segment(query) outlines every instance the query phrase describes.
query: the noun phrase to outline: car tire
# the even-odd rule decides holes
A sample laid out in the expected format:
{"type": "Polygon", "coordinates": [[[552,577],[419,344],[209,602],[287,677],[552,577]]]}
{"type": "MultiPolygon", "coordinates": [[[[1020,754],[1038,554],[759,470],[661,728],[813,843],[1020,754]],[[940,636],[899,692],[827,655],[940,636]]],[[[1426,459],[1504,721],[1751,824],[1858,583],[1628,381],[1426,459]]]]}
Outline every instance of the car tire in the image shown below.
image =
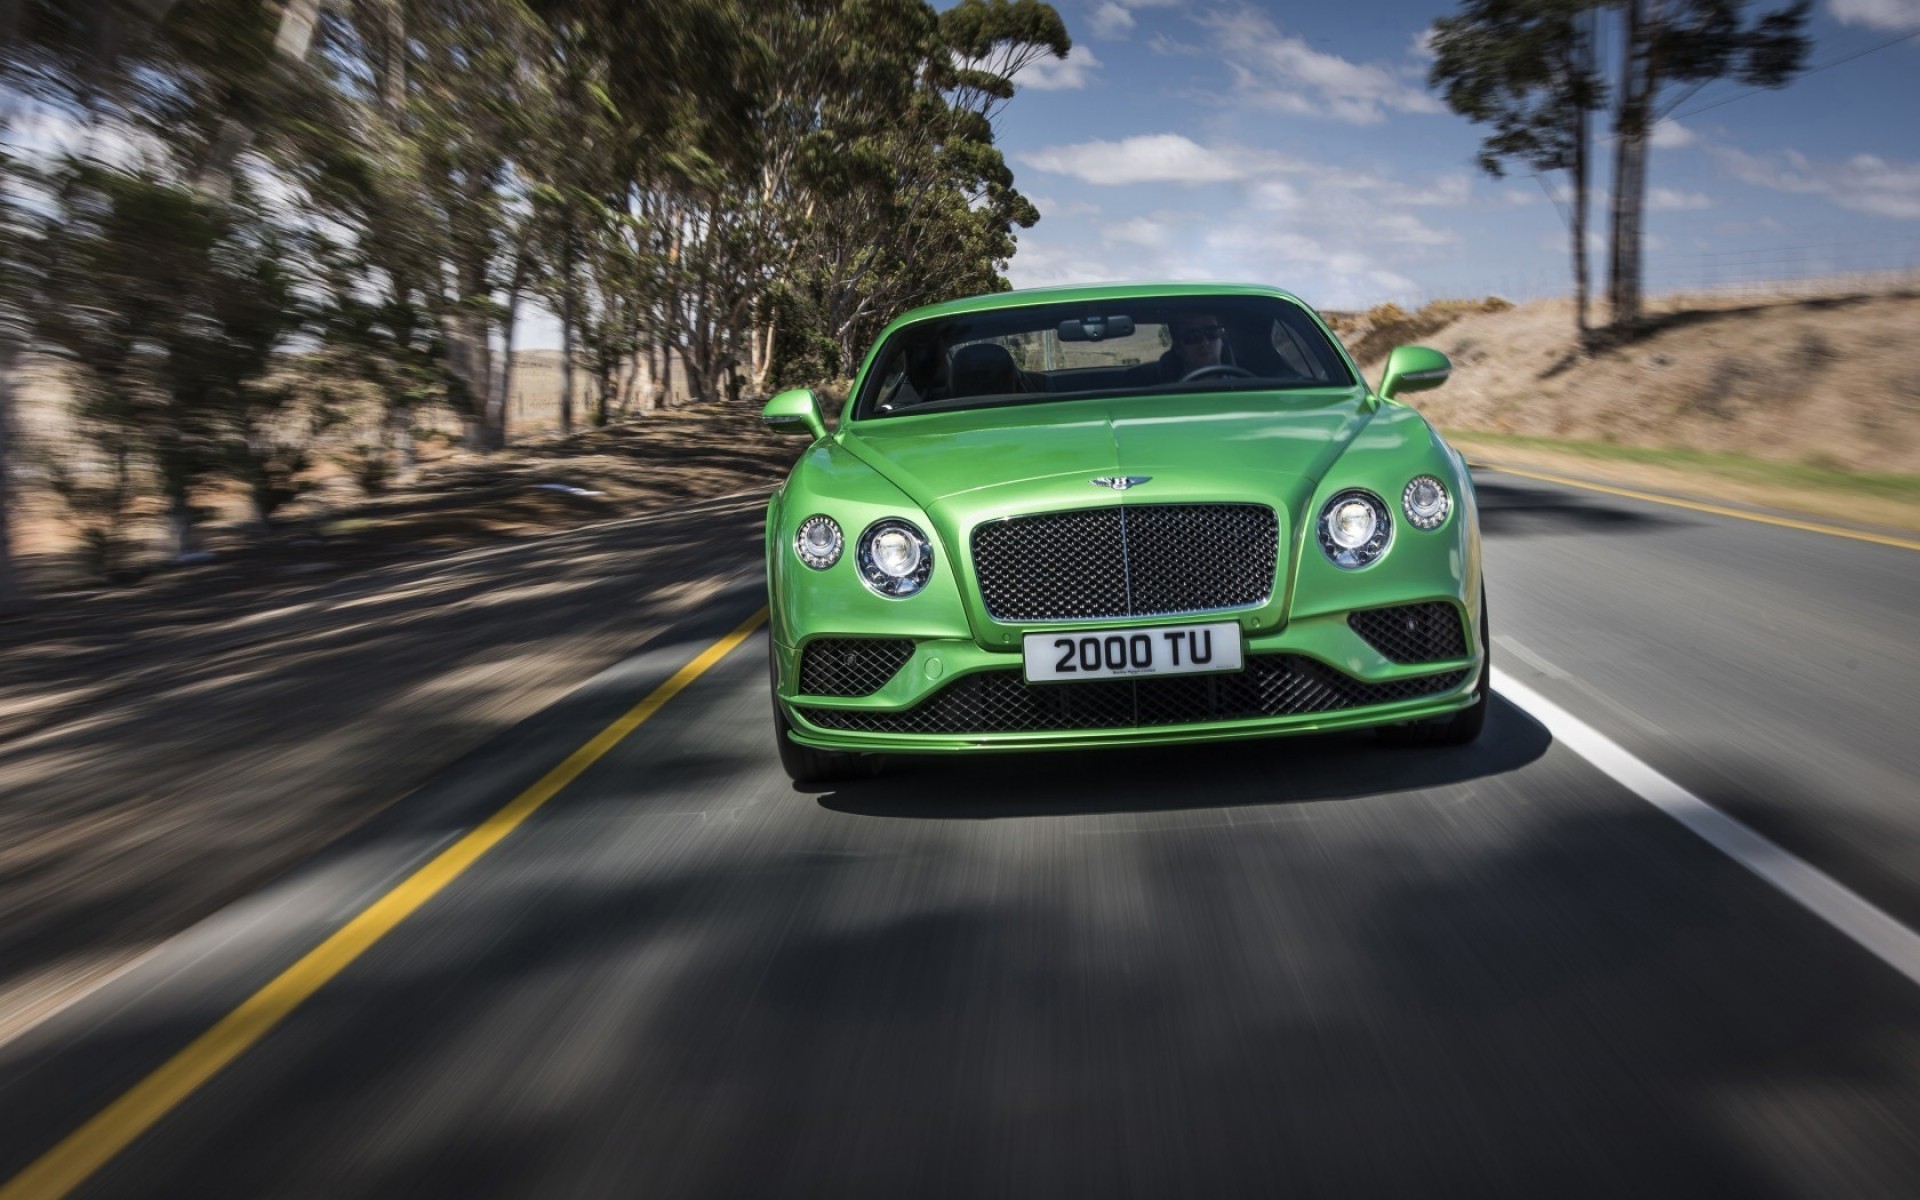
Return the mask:
{"type": "Polygon", "coordinates": [[[792,726],[777,696],[778,665],[770,638],[769,643],[770,687],[777,747],[781,764],[793,783],[800,784],[829,783],[877,775],[882,764],[879,756],[826,751],[796,743],[789,736],[792,726]]]}
{"type": "Polygon", "coordinates": [[[1383,728],[1379,732],[1382,740],[1391,745],[1404,746],[1452,746],[1469,744],[1476,740],[1484,729],[1491,697],[1490,674],[1491,650],[1486,600],[1483,588],[1482,596],[1480,630],[1483,653],[1483,663],[1477,687],[1478,699],[1469,707],[1443,717],[1383,728]]]}

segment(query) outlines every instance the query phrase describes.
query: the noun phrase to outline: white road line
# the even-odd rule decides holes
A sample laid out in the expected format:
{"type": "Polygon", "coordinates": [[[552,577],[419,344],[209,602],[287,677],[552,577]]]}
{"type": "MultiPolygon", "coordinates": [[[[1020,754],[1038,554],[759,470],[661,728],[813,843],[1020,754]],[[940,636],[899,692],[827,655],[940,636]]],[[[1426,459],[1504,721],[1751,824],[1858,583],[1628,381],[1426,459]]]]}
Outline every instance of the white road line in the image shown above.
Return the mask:
{"type": "Polygon", "coordinates": [[[1496,634],[1492,639],[1496,647],[1513,655],[1544,675],[1559,679],[1570,678],[1569,673],[1549,662],[1508,635],[1496,634]]]}
{"type": "Polygon", "coordinates": [[[1545,725],[1556,740],[1750,870],[1913,981],[1920,984],[1920,936],[1837,881],[1694,795],[1546,697],[1495,667],[1492,674],[1495,691],[1545,725]]]}

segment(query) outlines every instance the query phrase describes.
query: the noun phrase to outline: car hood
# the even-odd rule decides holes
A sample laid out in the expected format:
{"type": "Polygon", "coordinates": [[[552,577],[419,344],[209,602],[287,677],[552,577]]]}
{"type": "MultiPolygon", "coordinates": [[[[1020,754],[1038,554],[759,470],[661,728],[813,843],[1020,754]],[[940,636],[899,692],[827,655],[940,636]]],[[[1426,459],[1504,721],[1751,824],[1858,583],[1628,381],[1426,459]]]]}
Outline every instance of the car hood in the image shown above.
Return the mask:
{"type": "MultiPolygon", "coordinates": [[[[868,421],[840,433],[841,445],[929,511],[968,493],[970,509],[1088,504],[1099,499],[1088,483],[1097,478],[1148,476],[1151,481],[1128,498],[1138,501],[1249,493],[1292,497],[1310,489],[1367,425],[1374,406],[1359,389],[1130,397],[1116,400],[1063,401],[868,421]]],[[[1117,494],[1101,489],[1110,504],[1117,494]]]]}

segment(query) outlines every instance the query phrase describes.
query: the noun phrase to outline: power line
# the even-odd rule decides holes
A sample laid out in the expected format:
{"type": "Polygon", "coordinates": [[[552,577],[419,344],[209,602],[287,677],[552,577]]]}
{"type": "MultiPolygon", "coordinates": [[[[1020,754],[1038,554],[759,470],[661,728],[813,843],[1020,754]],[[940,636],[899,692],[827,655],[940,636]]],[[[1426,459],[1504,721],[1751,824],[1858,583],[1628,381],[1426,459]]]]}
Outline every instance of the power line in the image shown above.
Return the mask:
{"type": "MultiPolygon", "coordinates": [[[[1809,68],[1800,74],[1800,78],[1827,70],[1890,47],[1920,37],[1920,28],[1910,32],[1828,62],[1809,68]]],[[[1672,120],[1693,116],[1764,91],[1777,89],[1753,88],[1724,99],[1664,118],[1672,120]]]]}

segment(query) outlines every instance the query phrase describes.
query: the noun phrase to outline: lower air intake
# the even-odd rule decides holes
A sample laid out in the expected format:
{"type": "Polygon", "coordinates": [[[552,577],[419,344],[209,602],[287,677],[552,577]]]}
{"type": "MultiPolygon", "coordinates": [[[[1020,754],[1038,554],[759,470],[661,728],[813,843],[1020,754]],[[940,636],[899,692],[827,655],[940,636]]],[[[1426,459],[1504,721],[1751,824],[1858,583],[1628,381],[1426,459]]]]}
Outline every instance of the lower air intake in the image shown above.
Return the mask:
{"type": "Polygon", "coordinates": [[[1250,656],[1244,672],[1030,686],[1018,669],[988,671],[962,677],[909,710],[882,713],[813,707],[799,709],[806,720],[822,728],[862,732],[942,735],[1123,729],[1330,712],[1438,695],[1458,687],[1466,678],[1465,670],[1385,683],[1366,683],[1300,655],[1250,656]]]}
{"type": "Polygon", "coordinates": [[[818,696],[861,697],[872,695],[887,683],[912,656],[914,642],[904,639],[821,638],[808,643],[803,651],[799,681],[799,693],[818,696]]]}
{"type": "Polygon", "coordinates": [[[1456,606],[1442,601],[1352,612],[1347,619],[1350,627],[1389,661],[1404,664],[1458,660],[1468,656],[1461,613],[1456,606]]]}

